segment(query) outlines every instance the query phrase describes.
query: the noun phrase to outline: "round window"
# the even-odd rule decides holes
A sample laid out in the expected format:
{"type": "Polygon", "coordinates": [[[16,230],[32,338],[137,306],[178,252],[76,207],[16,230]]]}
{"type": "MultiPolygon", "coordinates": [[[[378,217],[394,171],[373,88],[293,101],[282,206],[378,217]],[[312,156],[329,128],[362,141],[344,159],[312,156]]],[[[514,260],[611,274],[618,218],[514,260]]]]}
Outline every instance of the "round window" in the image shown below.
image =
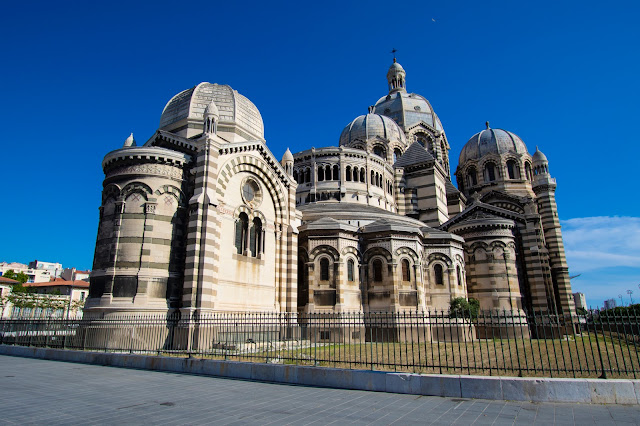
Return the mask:
{"type": "Polygon", "coordinates": [[[244,202],[252,208],[257,206],[260,204],[262,197],[260,187],[257,181],[252,178],[246,178],[243,182],[241,186],[241,195],[244,202]]]}

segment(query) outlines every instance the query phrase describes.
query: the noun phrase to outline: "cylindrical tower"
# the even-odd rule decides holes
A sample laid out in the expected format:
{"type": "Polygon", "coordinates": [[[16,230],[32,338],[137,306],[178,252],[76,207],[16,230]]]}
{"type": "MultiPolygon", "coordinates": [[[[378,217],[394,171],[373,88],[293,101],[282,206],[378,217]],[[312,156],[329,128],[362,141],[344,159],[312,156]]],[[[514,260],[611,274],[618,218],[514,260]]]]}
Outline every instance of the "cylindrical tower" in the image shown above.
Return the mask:
{"type": "Polygon", "coordinates": [[[536,198],[549,257],[554,294],[547,297],[555,297],[556,309],[562,314],[574,313],[574,305],[571,290],[568,270],[557,210],[557,206],[555,198],[556,180],[550,176],[547,157],[536,147],[536,151],[533,156],[533,190],[536,194],[536,198]]]}
{"type": "Polygon", "coordinates": [[[123,147],[106,155],[103,164],[105,176],[100,217],[89,296],[85,306],[85,314],[90,315],[108,313],[112,311],[125,312],[130,310],[164,312],[178,304],[181,296],[184,262],[184,239],[186,215],[185,178],[184,168],[190,160],[188,155],[158,147],[136,147],[131,135],[123,147]]]}

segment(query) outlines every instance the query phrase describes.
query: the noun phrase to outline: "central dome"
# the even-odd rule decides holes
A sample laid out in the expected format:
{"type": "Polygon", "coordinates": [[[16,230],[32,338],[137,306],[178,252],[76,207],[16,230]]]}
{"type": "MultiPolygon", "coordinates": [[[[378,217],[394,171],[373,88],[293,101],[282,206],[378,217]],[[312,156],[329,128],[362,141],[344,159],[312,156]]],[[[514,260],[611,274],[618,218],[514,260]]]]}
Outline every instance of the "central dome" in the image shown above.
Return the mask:
{"type": "Polygon", "coordinates": [[[403,147],[407,145],[405,134],[393,120],[383,115],[369,113],[358,117],[345,127],[341,134],[339,142],[340,146],[348,146],[356,140],[366,141],[376,137],[383,139],[389,142],[399,142],[403,147]]]}
{"type": "Polygon", "coordinates": [[[219,116],[218,128],[220,132],[225,132],[234,140],[238,137],[245,140],[264,140],[264,129],[262,117],[258,109],[250,100],[227,85],[221,85],[204,82],[192,88],[183,91],[174,96],[166,105],[161,116],[159,128],[187,137],[191,137],[202,132],[202,127],[205,110],[213,101],[218,110],[219,116]]]}
{"type": "Polygon", "coordinates": [[[377,101],[374,107],[375,113],[382,114],[391,118],[407,132],[412,126],[422,122],[434,129],[443,133],[444,131],[442,124],[427,99],[420,95],[401,91],[397,91],[381,98],[377,101]]]}

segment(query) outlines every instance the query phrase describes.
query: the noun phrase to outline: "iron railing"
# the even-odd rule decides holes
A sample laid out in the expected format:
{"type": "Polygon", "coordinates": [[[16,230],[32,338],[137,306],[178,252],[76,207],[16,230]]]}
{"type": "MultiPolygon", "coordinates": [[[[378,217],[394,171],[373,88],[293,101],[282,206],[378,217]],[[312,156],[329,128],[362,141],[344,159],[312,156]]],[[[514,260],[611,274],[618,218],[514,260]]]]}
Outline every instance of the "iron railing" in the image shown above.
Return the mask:
{"type": "Polygon", "coordinates": [[[583,315],[552,315],[542,312],[529,313],[502,311],[460,312],[432,312],[295,314],[287,313],[215,313],[188,317],[176,315],[162,316],[108,316],[97,318],[0,319],[0,344],[174,356],[199,356],[204,358],[377,370],[425,373],[560,377],[637,378],[640,374],[640,318],[632,313],[621,313],[590,311],[583,315]]]}

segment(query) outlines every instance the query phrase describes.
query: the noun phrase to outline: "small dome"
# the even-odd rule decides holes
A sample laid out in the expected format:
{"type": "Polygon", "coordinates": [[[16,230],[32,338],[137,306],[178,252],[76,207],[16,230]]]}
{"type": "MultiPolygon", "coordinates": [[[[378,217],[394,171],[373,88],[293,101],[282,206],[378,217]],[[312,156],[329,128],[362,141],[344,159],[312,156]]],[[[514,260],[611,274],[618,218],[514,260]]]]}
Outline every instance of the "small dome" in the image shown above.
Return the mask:
{"type": "Polygon", "coordinates": [[[220,115],[219,111],[214,101],[212,100],[207,106],[204,111],[204,116],[212,116],[219,117],[220,115]]]}
{"type": "Polygon", "coordinates": [[[390,67],[388,73],[388,75],[392,73],[401,72],[405,72],[404,68],[397,62],[394,62],[390,67]]]}
{"type": "Polygon", "coordinates": [[[540,151],[536,145],[536,151],[532,157],[534,164],[537,163],[548,163],[548,160],[545,154],[540,151]]]}
{"type": "Polygon", "coordinates": [[[288,162],[293,162],[294,160],[293,156],[289,148],[288,147],[282,158],[281,163],[288,162]]]}
{"type": "Polygon", "coordinates": [[[461,151],[459,159],[459,166],[470,160],[477,160],[486,155],[492,154],[496,154],[500,155],[508,152],[512,152],[518,154],[528,154],[525,143],[516,134],[500,129],[494,129],[488,128],[471,137],[461,151]]]}
{"type": "Polygon", "coordinates": [[[132,132],[129,137],[125,140],[123,147],[135,147],[136,145],[136,143],[132,132]]]}
{"type": "Polygon", "coordinates": [[[204,82],[192,88],[181,92],[174,96],[166,105],[161,116],[159,128],[168,131],[178,131],[187,127],[201,128],[192,124],[203,124],[205,110],[213,101],[219,114],[219,125],[226,127],[232,127],[234,132],[246,139],[264,139],[264,129],[262,117],[256,106],[248,99],[227,85],[221,85],[204,82]]]}
{"type": "Polygon", "coordinates": [[[391,119],[382,115],[369,113],[371,114],[362,115],[358,117],[345,127],[341,134],[339,144],[341,146],[348,145],[357,139],[364,141],[377,137],[387,140],[389,142],[399,142],[405,147],[407,143],[404,133],[396,123],[391,119]]]}

